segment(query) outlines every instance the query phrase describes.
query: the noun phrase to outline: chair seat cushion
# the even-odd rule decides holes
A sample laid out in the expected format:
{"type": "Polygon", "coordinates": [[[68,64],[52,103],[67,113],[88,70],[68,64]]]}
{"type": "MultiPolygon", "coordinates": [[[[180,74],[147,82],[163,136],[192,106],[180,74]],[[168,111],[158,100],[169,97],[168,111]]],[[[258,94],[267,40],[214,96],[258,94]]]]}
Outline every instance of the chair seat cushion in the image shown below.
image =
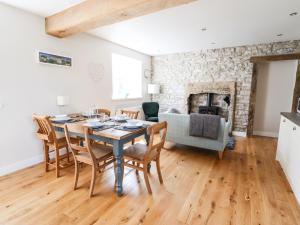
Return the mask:
{"type": "MultiPolygon", "coordinates": [[[[113,151],[111,146],[107,146],[97,143],[92,144],[92,150],[96,158],[97,159],[106,158],[112,156],[113,156],[113,151]]],[[[89,154],[87,153],[85,154],[88,154],[88,157],[90,157],[89,154]]]]}
{"type": "MultiPolygon", "coordinates": [[[[92,145],[92,150],[96,158],[96,159],[107,158],[113,156],[113,154],[112,147],[108,146],[101,145],[97,143],[92,145]]],[[[76,156],[82,157],[87,159],[91,159],[90,154],[87,152],[81,152],[76,156]]]]}
{"type": "Polygon", "coordinates": [[[145,155],[147,151],[147,145],[139,143],[137,143],[135,144],[130,146],[123,151],[123,156],[126,156],[134,159],[143,160],[145,155]]]}
{"type": "Polygon", "coordinates": [[[147,120],[148,121],[154,122],[158,122],[158,120],[159,122],[158,117],[148,117],[147,120]]]}

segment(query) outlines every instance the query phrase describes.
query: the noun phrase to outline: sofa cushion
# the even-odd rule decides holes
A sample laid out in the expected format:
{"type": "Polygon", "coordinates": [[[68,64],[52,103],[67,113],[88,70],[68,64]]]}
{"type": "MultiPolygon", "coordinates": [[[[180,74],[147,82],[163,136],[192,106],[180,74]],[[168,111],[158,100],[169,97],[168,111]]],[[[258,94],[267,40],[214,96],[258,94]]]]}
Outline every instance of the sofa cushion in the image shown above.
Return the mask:
{"type": "Polygon", "coordinates": [[[178,109],[174,108],[170,108],[165,112],[168,113],[181,114],[181,113],[178,109]]]}

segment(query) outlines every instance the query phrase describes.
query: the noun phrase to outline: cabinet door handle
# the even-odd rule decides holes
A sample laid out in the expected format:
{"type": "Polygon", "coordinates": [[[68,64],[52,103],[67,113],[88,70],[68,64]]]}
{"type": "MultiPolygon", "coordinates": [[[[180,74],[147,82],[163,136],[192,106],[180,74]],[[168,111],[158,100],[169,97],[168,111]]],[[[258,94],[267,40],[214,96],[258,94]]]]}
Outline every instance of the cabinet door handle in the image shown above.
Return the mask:
{"type": "Polygon", "coordinates": [[[296,131],[296,127],[293,127],[293,131],[296,131]]]}

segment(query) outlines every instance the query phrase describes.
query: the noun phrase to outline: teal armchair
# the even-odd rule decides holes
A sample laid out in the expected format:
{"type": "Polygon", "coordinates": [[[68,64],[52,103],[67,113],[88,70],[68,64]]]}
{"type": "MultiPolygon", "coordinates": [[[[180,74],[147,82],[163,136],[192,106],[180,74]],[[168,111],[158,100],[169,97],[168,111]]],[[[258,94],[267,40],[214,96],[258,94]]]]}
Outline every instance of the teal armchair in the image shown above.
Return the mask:
{"type": "Polygon", "coordinates": [[[156,102],[145,102],[142,104],[143,112],[144,110],[145,119],[146,121],[157,122],[158,122],[158,116],[159,108],[159,104],[156,102]]]}

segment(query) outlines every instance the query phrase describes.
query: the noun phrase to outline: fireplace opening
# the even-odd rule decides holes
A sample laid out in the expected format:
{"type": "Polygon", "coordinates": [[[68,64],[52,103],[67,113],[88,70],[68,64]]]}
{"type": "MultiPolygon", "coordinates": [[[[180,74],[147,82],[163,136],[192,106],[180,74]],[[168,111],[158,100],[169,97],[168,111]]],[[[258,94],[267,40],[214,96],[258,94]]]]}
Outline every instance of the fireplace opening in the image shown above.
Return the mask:
{"type": "Polygon", "coordinates": [[[229,116],[230,94],[222,94],[210,92],[207,93],[190,94],[189,99],[189,105],[188,112],[191,113],[209,114],[214,115],[219,115],[227,120],[229,116]]]}
{"type": "Polygon", "coordinates": [[[214,94],[215,93],[207,93],[207,102],[206,106],[204,106],[200,105],[199,107],[199,111],[197,111],[201,114],[204,114],[219,115],[219,107],[217,106],[213,106],[214,94]]]}

